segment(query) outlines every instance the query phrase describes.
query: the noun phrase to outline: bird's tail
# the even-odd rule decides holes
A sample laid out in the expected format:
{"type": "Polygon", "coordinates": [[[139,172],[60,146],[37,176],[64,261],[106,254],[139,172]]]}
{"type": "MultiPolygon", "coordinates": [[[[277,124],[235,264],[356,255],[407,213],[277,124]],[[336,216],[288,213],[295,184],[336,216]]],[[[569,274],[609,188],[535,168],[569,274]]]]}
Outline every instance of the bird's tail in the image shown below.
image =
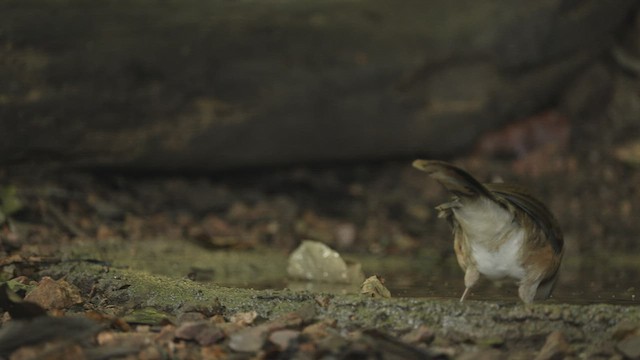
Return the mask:
{"type": "Polygon", "coordinates": [[[448,190],[455,195],[463,197],[464,196],[469,197],[481,195],[493,199],[493,196],[490,191],[467,172],[447,162],[436,160],[422,160],[420,159],[413,162],[413,166],[418,169],[425,172],[431,177],[436,180],[448,190]]]}

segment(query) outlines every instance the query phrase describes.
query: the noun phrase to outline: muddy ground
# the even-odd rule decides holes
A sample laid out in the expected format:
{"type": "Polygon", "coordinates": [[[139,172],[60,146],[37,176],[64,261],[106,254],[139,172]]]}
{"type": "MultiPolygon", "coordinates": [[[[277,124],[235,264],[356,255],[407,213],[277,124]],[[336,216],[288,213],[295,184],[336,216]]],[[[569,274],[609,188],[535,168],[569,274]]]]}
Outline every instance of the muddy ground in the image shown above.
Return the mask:
{"type": "Polygon", "coordinates": [[[606,71],[612,95],[587,115],[569,111],[562,103],[480,138],[477,147],[452,160],[484,181],[506,181],[524,184],[550,207],[564,230],[566,248],[562,274],[552,300],[526,307],[519,302],[513,285],[484,283],[463,305],[457,302],[462,289],[462,274],[455,262],[448,225],[432,209],[448,197],[438,185],[410,166],[412,158],[372,162],[238,170],[211,174],[168,174],[58,167],[54,164],[21,164],[0,169],[2,282],[0,305],[4,311],[0,333],[0,356],[11,359],[106,358],[389,358],[640,358],[639,262],[640,156],[640,86],[635,76],[600,65],[593,71],[606,71]],[[365,274],[382,276],[393,298],[375,298],[359,295],[358,285],[319,288],[286,279],[287,255],[304,239],[321,241],[361,264],[365,274]]]}

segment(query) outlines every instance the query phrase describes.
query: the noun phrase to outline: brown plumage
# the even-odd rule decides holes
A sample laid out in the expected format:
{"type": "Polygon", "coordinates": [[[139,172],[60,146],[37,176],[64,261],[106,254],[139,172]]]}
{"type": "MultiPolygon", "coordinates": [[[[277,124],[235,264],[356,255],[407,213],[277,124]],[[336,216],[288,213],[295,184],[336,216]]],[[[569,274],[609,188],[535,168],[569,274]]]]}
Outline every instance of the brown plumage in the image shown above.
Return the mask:
{"type": "Polygon", "coordinates": [[[557,222],[551,213],[543,203],[533,197],[524,189],[516,186],[496,183],[482,184],[465,171],[449,163],[433,160],[416,160],[412,165],[418,169],[424,171],[453,194],[452,200],[437,207],[440,217],[446,218],[452,227],[454,238],[454,248],[458,262],[465,273],[465,290],[460,300],[463,301],[472,287],[477,283],[481,274],[491,279],[512,278],[518,281],[520,298],[526,303],[548,298],[552,293],[557,277],[563,253],[563,237],[557,222]]]}

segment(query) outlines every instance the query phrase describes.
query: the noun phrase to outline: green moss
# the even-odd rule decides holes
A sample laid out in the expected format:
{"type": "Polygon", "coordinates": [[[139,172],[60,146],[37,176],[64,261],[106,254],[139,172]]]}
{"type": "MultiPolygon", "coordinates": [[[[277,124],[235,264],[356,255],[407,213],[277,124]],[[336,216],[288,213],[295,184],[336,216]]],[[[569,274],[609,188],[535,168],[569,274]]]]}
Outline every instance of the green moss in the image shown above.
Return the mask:
{"type": "Polygon", "coordinates": [[[26,284],[15,279],[13,279],[6,282],[10,290],[17,293],[18,292],[23,291],[24,293],[28,293],[36,287],[36,285],[26,284]]]}
{"type": "Polygon", "coordinates": [[[0,187],[0,223],[4,223],[8,217],[22,209],[23,205],[18,195],[17,187],[9,185],[9,186],[0,187]]]}
{"type": "Polygon", "coordinates": [[[136,309],[125,316],[123,318],[126,322],[136,324],[159,325],[167,321],[174,322],[173,317],[168,314],[151,307],[146,307],[148,308],[136,309]]]}

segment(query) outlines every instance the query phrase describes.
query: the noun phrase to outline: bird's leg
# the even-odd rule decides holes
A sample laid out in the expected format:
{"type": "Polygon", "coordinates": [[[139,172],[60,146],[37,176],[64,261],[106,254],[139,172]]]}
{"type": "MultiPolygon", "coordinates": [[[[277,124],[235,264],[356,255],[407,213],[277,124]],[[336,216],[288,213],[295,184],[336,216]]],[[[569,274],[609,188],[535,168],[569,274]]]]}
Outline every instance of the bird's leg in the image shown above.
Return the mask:
{"type": "Polygon", "coordinates": [[[459,301],[462,303],[467,295],[469,290],[471,289],[467,287],[466,287],[459,301]]]}
{"type": "Polygon", "coordinates": [[[533,280],[523,279],[519,286],[518,293],[522,301],[526,304],[531,304],[534,300],[538,287],[540,280],[533,280]]]}
{"type": "Polygon", "coordinates": [[[476,284],[479,279],[480,274],[476,268],[472,265],[468,266],[465,272],[464,283],[465,281],[465,289],[461,298],[460,297],[460,302],[463,302],[466,297],[467,296],[470,289],[476,284]]]}
{"type": "Polygon", "coordinates": [[[536,294],[533,300],[544,300],[549,298],[555,286],[556,281],[558,277],[558,271],[550,279],[546,279],[541,282],[540,283],[537,288],[536,294]]]}

